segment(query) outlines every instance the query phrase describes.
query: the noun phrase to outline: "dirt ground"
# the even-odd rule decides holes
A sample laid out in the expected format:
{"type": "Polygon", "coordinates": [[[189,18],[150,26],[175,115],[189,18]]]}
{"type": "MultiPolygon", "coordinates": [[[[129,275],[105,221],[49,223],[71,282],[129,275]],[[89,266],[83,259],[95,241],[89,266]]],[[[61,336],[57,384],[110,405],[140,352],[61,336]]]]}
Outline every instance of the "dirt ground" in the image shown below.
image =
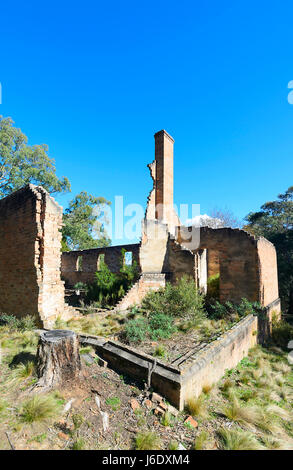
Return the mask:
{"type": "MultiPolygon", "coordinates": [[[[152,437],[152,442],[147,449],[176,449],[182,446],[186,449],[254,449],[293,448],[293,422],[292,415],[293,371],[288,362],[286,353],[258,347],[250,352],[248,357],[243,359],[235,369],[228,371],[218,384],[204,390],[201,396],[188,406],[185,411],[172,414],[156,414],[157,407],[152,390],[145,392],[144,385],[109,368],[97,364],[98,359],[90,348],[80,348],[83,366],[81,380],[46,394],[54,400],[54,416],[45,416],[38,420],[30,409],[31,421],[23,420],[24,403],[36,396],[33,387],[37,380],[34,365],[38,336],[32,331],[18,332],[0,328],[2,359],[0,366],[0,449],[10,449],[12,445],[17,449],[76,449],[142,449],[141,438],[152,437]],[[105,430],[97,402],[97,396],[102,413],[108,413],[109,427],[105,430]],[[230,435],[224,439],[220,436],[223,430],[230,435]]],[[[169,404],[162,400],[165,407],[169,404]]],[[[174,338],[173,348],[177,344],[174,338]]]]}
{"type": "MultiPolygon", "coordinates": [[[[83,440],[87,449],[134,449],[134,440],[137,433],[149,430],[160,433],[161,447],[168,450],[170,441],[179,439],[182,444],[188,447],[192,444],[196,435],[196,429],[188,429],[184,423],[185,414],[179,417],[175,426],[161,426],[159,417],[142,402],[147,397],[143,391],[143,385],[132,381],[110,369],[102,367],[95,363],[89,364],[87,354],[83,360],[83,378],[80,383],[57,390],[59,400],[62,401],[62,409],[70,400],[74,400],[69,413],[60,413],[59,419],[53,423],[40,423],[24,426],[20,430],[10,417],[6,422],[0,424],[0,449],[9,449],[10,447],[5,431],[16,449],[71,449],[76,441],[83,440]],[[102,418],[95,400],[95,396],[99,396],[101,404],[101,410],[109,414],[109,429],[104,432],[102,418]],[[73,423],[77,416],[81,422],[77,430],[73,423]],[[132,404],[132,400],[137,407],[134,411],[132,404]]],[[[23,391],[17,389],[9,397],[9,401],[16,403],[23,400],[29,396],[27,390],[28,381],[22,384],[23,391]]]]}

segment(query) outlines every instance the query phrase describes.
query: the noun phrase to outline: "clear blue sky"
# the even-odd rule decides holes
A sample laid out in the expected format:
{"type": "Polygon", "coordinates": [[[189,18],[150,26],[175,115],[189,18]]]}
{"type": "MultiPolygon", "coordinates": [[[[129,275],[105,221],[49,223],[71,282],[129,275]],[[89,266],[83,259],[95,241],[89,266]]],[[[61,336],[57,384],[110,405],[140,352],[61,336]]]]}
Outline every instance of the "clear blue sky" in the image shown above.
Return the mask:
{"type": "Polygon", "coordinates": [[[49,145],[50,155],[56,160],[57,174],[68,176],[72,185],[72,194],[56,198],[65,208],[69,199],[83,189],[113,201],[115,195],[123,195],[126,203],[145,203],[151,184],[146,166],[154,157],[154,133],[164,127],[175,139],[175,203],[201,204],[201,213],[209,212],[214,206],[229,207],[240,219],[293,184],[293,106],[288,103],[288,82],[293,79],[293,50],[292,45],[293,1],[171,1],[85,1],[16,2],[1,3],[1,47],[0,80],[2,87],[3,102],[0,106],[0,114],[11,117],[28,136],[30,144],[45,143],[49,145]]]}

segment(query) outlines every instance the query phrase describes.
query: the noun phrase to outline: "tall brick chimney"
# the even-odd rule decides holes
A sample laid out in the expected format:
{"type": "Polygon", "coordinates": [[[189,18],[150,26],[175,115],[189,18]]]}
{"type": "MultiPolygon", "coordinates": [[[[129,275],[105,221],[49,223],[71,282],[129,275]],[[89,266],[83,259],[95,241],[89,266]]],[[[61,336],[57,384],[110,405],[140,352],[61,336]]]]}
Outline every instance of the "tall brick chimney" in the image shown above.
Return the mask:
{"type": "Polygon", "coordinates": [[[155,186],[156,219],[160,220],[166,223],[174,223],[173,196],[173,150],[174,140],[165,130],[161,130],[154,135],[155,141],[155,159],[156,163],[155,186]]]}

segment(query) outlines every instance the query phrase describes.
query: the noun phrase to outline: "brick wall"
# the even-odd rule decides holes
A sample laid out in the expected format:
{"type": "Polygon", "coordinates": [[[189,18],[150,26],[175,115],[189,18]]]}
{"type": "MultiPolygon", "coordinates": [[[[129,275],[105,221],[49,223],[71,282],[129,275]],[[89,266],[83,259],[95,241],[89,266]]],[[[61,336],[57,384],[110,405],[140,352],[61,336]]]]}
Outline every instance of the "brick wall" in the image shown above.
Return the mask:
{"type": "Polygon", "coordinates": [[[268,305],[276,300],[279,296],[278,285],[277,262],[276,250],[273,244],[264,238],[260,238],[257,242],[258,259],[259,271],[259,281],[260,299],[263,305],[268,305]]]}
{"type": "Polygon", "coordinates": [[[160,274],[153,273],[149,274],[141,274],[139,279],[132,287],[123,298],[117,305],[115,309],[119,311],[123,311],[127,310],[131,306],[139,305],[147,293],[151,290],[158,290],[165,287],[166,283],[166,278],[165,274],[160,274]]]}
{"type": "Polygon", "coordinates": [[[51,326],[59,315],[68,318],[75,312],[64,304],[64,285],[60,277],[60,266],[61,254],[60,250],[61,236],[60,229],[62,225],[62,209],[44,189],[30,184],[8,196],[0,201],[0,312],[4,313],[13,314],[19,317],[30,314],[34,315],[41,326],[51,326]]]}
{"type": "Polygon", "coordinates": [[[126,245],[116,246],[78,251],[64,252],[61,257],[61,275],[67,286],[70,287],[74,286],[78,282],[82,282],[86,283],[94,280],[94,276],[98,269],[99,257],[104,254],[104,261],[112,272],[118,273],[120,269],[121,257],[121,250],[124,249],[128,252],[132,252],[132,260],[137,262],[138,266],[140,266],[139,259],[139,250],[140,244],[128,244],[126,245]],[[82,258],[81,263],[81,270],[78,270],[78,258],[82,258]]]}
{"type": "MultiPolygon", "coordinates": [[[[208,276],[220,272],[220,301],[224,302],[228,300],[233,301],[238,303],[244,297],[251,301],[258,301],[265,306],[278,299],[278,286],[276,252],[274,246],[264,238],[258,239],[243,230],[228,228],[213,229],[206,227],[201,227],[197,250],[193,250],[195,254],[198,249],[207,249],[208,271],[208,276]]],[[[179,226],[177,237],[178,242],[181,243],[181,230],[179,226]]]]}

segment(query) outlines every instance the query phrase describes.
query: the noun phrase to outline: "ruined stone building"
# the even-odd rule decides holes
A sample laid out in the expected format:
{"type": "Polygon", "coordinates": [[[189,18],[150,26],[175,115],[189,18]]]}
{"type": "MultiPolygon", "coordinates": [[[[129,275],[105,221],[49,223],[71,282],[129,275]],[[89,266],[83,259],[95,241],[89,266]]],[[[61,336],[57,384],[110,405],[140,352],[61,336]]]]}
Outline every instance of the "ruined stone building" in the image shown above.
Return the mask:
{"type": "MultiPolygon", "coordinates": [[[[148,289],[164,286],[166,281],[174,282],[182,276],[187,274],[193,278],[200,289],[206,292],[208,278],[216,274],[220,274],[220,301],[240,302],[243,297],[251,301],[258,301],[264,306],[270,306],[277,311],[281,310],[278,289],[276,250],[271,242],[263,238],[256,238],[245,231],[239,229],[225,228],[214,229],[206,227],[196,228],[182,226],[173,206],[173,150],[174,140],[165,130],[155,133],[155,160],[149,166],[153,184],[153,188],[149,195],[145,218],[143,222],[141,243],[122,246],[127,251],[131,253],[140,266],[141,276],[137,283],[120,303],[119,308],[124,309],[135,303],[139,303],[148,289]]],[[[79,281],[87,282],[92,279],[97,269],[100,256],[104,256],[105,262],[113,272],[118,271],[121,246],[63,253],[61,266],[62,277],[69,286],[79,281]],[[82,271],[78,271],[78,260],[82,256],[82,271]]]]}
{"type": "Polygon", "coordinates": [[[60,248],[61,243],[62,209],[44,189],[38,186],[28,185],[0,201],[0,312],[22,316],[33,313],[43,326],[51,326],[58,316],[67,319],[74,314],[74,310],[64,303],[64,283],[73,287],[78,281],[90,282],[99,268],[101,255],[112,272],[118,272],[122,248],[132,253],[132,259],[137,261],[140,269],[140,278],[116,307],[123,310],[140,301],[149,289],[158,289],[168,281],[172,282],[186,274],[192,277],[200,289],[207,292],[207,278],[218,273],[220,277],[220,300],[238,302],[244,297],[251,301],[258,301],[264,306],[280,312],[278,288],[276,252],[274,246],[264,238],[256,238],[243,230],[228,228],[213,229],[206,227],[196,228],[182,226],[173,206],[173,150],[174,140],[165,130],[155,133],[155,160],[149,167],[153,183],[153,188],[149,195],[145,218],[142,225],[141,243],[135,244],[61,253],[60,248]]]}

